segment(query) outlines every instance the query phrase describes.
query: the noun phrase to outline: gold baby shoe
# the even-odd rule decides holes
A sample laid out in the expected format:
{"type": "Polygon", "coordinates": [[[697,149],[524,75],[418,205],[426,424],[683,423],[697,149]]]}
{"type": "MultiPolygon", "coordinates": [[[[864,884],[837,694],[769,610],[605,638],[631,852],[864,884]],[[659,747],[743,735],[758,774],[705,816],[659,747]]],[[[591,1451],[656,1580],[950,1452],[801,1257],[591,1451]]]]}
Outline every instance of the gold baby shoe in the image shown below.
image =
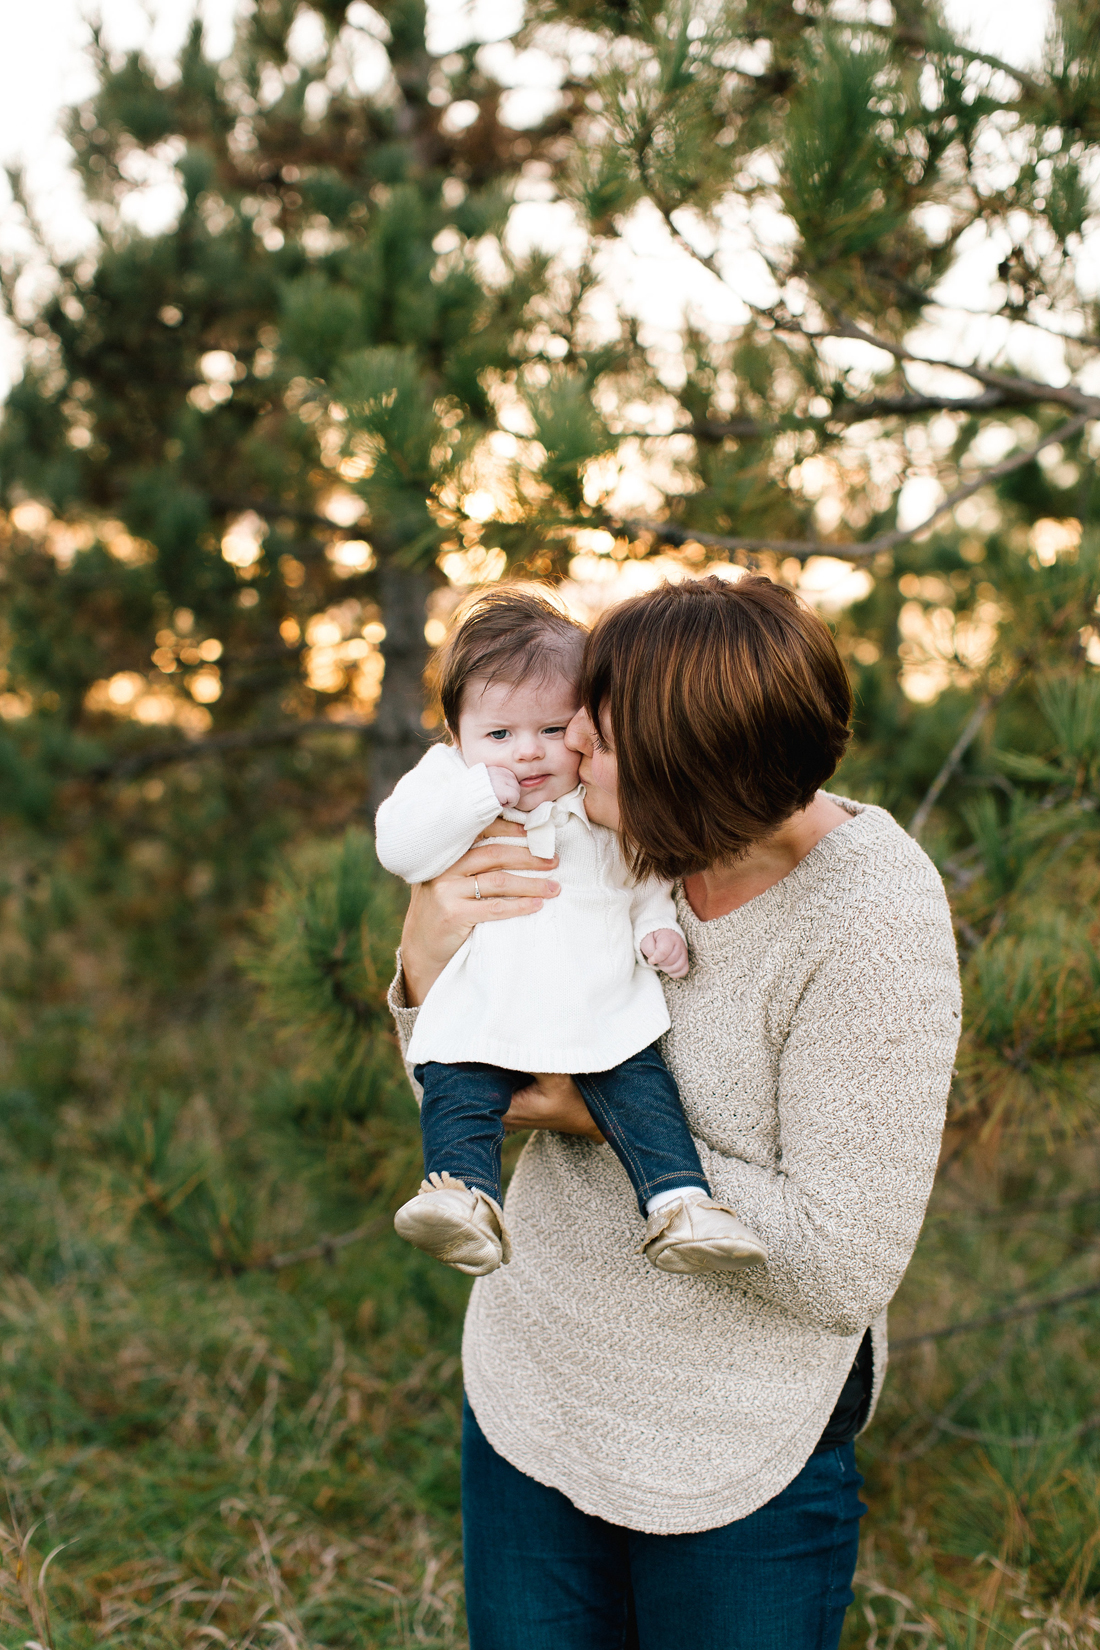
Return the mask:
{"type": "Polygon", "coordinates": [[[728,1208],[707,1197],[676,1202],[658,1210],[648,1218],[645,1239],[640,1249],[655,1267],[665,1272],[678,1274],[731,1273],[767,1261],[767,1252],[756,1235],[728,1208]]]}
{"type": "Polygon", "coordinates": [[[396,1213],[393,1224],[399,1236],[439,1260],[468,1275],[478,1276],[488,1274],[511,1259],[511,1246],[500,1205],[481,1190],[468,1188],[463,1181],[445,1173],[433,1173],[422,1182],[419,1194],[404,1204],[396,1213]]]}

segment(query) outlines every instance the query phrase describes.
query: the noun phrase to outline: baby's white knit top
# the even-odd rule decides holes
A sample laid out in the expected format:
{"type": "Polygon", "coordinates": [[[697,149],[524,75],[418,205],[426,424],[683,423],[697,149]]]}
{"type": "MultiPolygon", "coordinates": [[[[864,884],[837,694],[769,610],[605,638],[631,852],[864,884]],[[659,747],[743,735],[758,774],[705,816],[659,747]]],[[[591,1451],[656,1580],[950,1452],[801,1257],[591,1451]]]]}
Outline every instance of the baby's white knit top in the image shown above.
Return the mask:
{"type": "MultiPolygon", "coordinates": [[[[835,798],[854,818],[825,836],[788,876],[738,910],[704,923],[678,900],[693,964],[686,980],[663,980],[672,1025],[663,1046],[716,1197],[734,1207],[767,1244],[770,1264],[730,1276],[677,1277],[657,1271],[635,1250],[644,1232],[626,1175],[609,1147],[545,1131],[533,1132],[513,1176],[505,1206],[514,1259],[474,1285],[463,1342],[465,1389],[491,1445],[523,1473],[564,1493],[579,1509],[628,1528],[659,1533],[696,1532],[741,1519],[772,1498],[797,1475],[819,1441],[866,1328],[873,1325],[876,1402],[886,1365],[885,1314],[915,1248],[934,1174],[960,1022],[960,993],[951,918],[940,878],[928,858],[884,810],[835,798]]],[[[390,998],[404,1043],[418,1012],[404,1007],[400,971],[390,998]]]]}
{"type": "Polygon", "coordinates": [[[425,997],[408,1050],[409,1062],[480,1062],[523,1072],[585,1073],[610,1070],[660,1037],[669,1027],[668,1011],[658,978],[637,949],[645,936],[661,928],[680,929],[668,883],[632,880],[615,833],[586,819],[583,786],[526,814],[500,806],[484,764],[468,767],[456,748],[437,744],[401,780],[376,815],[376,844],[380,863],[413,884],[431,879],[456,861],[499,814],[525,825],[529,849],[540,858],[560,857],[554,870],[516,873],[532,877],[553,876],[562,892],[532,915],[477,925],[425,997]]]}

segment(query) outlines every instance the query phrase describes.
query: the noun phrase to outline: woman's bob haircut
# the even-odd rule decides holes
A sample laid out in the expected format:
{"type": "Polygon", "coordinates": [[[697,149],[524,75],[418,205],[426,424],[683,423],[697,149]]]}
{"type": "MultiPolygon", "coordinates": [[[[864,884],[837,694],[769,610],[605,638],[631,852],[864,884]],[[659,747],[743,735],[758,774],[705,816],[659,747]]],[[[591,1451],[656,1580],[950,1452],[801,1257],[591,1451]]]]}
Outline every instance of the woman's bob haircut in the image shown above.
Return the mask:
{"type": "Polygon", "coordinates": [[[851,686],[830,631],[792,592],[764,577],[746,576],[735,582],[713,577],[662,586],[610,609],[596,624],[587,645],[580,691],[594,727],[610,728],[617,761],[622,834],[638,875],[673,879],[736,860],[809,802],[836,768],[847,744],[852,706],[851,686]]]}

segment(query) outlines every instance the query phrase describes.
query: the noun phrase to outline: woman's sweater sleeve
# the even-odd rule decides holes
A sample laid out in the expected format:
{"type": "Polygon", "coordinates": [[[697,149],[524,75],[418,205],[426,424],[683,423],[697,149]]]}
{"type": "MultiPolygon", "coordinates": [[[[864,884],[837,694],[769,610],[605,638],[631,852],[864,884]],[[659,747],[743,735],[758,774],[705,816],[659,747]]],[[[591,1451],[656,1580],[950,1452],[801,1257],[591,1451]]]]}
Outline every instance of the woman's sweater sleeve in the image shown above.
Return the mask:
{"type": "Polygon", "coordinates": [[[383,867],[412,884],[425,882],[441,874],[466,853],[482,830],[500,813],[501,805],[491,785],[484,763],[468,768],[457,751],[443,744],[431,747],[413,770],[402,777],[390,796],[380,805],[376,817],[376,852],[383,867]]]}
{"type": "Polygon", "coordinates": [[[941,889],[928,888],[921,898],[845,911],[829,945],[805,977],[781,1048],[778,1079],[780,1155],[774,1167],[742,1161],[697,1143],[716,1198],[729,1204],[761,1236],[769,1252],[769,1265],[742,1273],[743,1286],[810,1326],[852,1336],[872,1323],[894,1295],[915,1248],[933,1182],[960,1025],[958,972],[949,911],[941,889]]]}
{"type": "Polygon", "coordinates": [[[387,993],[387,1004],[394,1019],[398,1043],[403,1063],[418,1106],[422,1098],[422,1089],[415,1079],[413,1068],[406,1057],[419,1011],[417,1007],[407,1005],[401,953],[399,949],[396,955],[397,971],[387,993]]]}

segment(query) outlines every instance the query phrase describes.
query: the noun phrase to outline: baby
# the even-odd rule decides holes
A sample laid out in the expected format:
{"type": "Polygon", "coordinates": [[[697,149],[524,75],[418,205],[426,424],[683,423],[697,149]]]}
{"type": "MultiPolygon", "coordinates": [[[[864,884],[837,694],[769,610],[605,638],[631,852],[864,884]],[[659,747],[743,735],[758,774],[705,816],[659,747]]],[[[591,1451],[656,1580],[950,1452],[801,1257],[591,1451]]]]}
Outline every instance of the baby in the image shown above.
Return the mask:
{"type": "MultiPolygon", "coordinates": [[[[560,893],[532,915],[478,924],[430,989],[419,1012],[407,1056],[423,1089],[421,1114],[426,1180],[394,1218],[403,1238],[464,1273],[486,1275],[511,1257],[501,1204],[502,1121],[514,1094],[539,1073],[571,1073],[597,1124],[631,1180],[647,1229],[642,1251],[659,1270],[678,1273],[732,1272],[768,1258],[759,1238],[726,1207],[713,1201],[673,1080],[655,1045],[671,1024],[656,969],[678,979],[688,972],[687,949],[667,884],[632,878],[616,833],[587,820],[577,754],[566,743],[566,728],[579,707],[578,682],[585,632],[537,592],[505,587],[483,594],[450,635],[437,656],[437,683],[450,743],[433,746],[380,807],[375,825],[381,864],[411,883],[426,882],[452,865],[499,815],[525,825],[527,846],[536,859],[558,858],[560,893]]],[[[483,897],[473,877],[472,900],[483,897]]]]}

